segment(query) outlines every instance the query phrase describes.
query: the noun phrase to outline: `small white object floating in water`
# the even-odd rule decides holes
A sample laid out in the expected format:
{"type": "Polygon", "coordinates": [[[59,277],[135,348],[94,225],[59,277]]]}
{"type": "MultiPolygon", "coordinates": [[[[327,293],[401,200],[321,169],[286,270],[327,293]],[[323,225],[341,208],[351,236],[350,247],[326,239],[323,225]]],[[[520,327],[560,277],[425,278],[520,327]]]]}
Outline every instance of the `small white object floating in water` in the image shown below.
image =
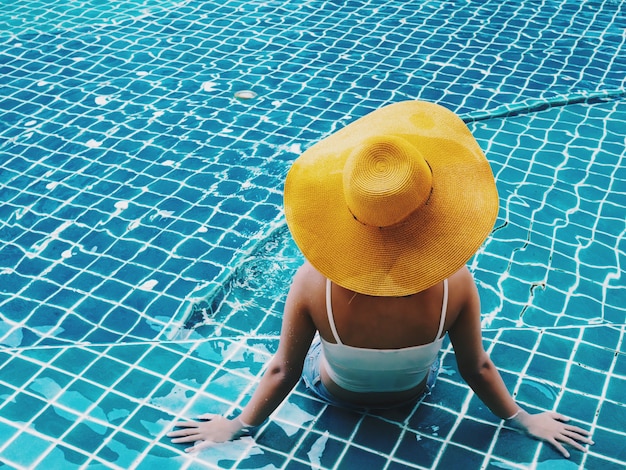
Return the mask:
{"type": "Polygon", "coordinates": [[[129,223],[127,230],[130,231],[140,226],[141,222],[141,220],[139,219],[135,219],[129,223]]]}
{"type": "Polygon", "coordinates": [[[250,90],[241,90],[234,93],[235,98],[242,100],[248,100],[253,99],[257,97],[256,93],[250,90]]]}
{"type": "Polygon", "coordinates": [[[95,103],[98,105],[105,105],[111,101],[111,98],[108,96],[102,95],[95,97],[95,103]]]}
{"type": "Polygon", "coordinates": [[[114,205],[115,208],[120,211],[124,210],[128,208],[128,201],[124,200],[120,200],[122,201],[117,201],[114,205]]]}
{"type": "Polygon", "coordinates": [[[158,284],[157,280],[152,279],[147,281],[146,281],[139,286],[137,287],[141,290],[146,291],[150,291],[158,284]]]}
{"type": "Polygon", "coordinates": [[[207,81],[207,82],[202,83],[201,88],[203,91],[208,92],[214,91],[217,84],[217,83],[211,81],[207,81]]]}
{"type": "Polygon", "coordinates": [[[163,210],[158,210],[156,214],[153,214],[150,218],[150,220],[153,220],[158,217],[163,218],[167,218],[172,217],[174,213],[173,211],[163,210]]]}
{"type": "Polygon", "coordinates": [[[296,154],[301,154],[302,152],[301,144],[299,143],[295,143],[288,146],[285,146],[284,149],[288,152],[296,154]]]}
{"type": "Polygon", "coordinates": [[[101,146],[102,144],[102,142],[97,141],[94,139],[90,139],[90,140],[86,142],[86,146],[90,148],[96,148],[101,146]]]}

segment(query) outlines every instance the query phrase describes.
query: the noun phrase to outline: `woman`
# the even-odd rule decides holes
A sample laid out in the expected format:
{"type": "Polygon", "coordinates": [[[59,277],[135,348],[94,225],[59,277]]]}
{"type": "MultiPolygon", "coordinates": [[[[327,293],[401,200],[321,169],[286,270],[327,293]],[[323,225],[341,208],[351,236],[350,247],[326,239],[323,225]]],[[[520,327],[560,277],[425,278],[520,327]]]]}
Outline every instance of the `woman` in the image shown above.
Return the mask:
{"type": "Polygon", "coordinates": [[[468,128],[456,115],[437,104],[411,101],[389,105],[358,120],[310,148],[298,158],[290,170],[285,183],[285,216],[294,240],[307,260],[295,276],[287,297],[279,346],[256,391],[238,418],[212,417],[209,421],[176,423],[182,429],[169,433],[174,443],[197,442],[193,450],[237,437],[243,429],[263,423],[303,377],[312,394],[337,406],[378,408],[416,402],[429,393],[437,374],[437,358],[445,333],[449,335],[461,375],[476,394],[495,415],[511,422],[533,437],[547,441],[566,457],[570,456],[563,443],[583,451],[582,443],[592,443],[586,430],[566,424],[567,418],[553,412],[530,414],[520,408],[508,392],[498,372],[482,346],[479,297],[474,281],[465,265],[488,236],[498,213],[498,196],[490,166],[468,128]]]}

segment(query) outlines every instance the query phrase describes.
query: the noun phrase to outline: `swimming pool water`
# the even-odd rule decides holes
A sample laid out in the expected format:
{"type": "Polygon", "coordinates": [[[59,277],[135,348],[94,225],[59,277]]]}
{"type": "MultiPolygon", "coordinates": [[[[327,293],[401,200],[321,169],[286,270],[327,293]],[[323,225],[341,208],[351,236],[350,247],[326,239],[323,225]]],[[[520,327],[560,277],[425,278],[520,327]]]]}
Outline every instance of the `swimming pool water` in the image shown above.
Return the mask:
{"type": "Polygon", "coordinates": [[[388,468],[554,468],[618,469],[626,465],[626,307],[626,174],[625,155],[626,5],[613,1],[337,2],[199,1],[41,2],[19,0],[0,4],[0,356],[0,463],[9,468],[388,468]],[[246,402],[276,344],[288,281],[301,259],[286,230],[282,212],[282,181],[291,162],[313,143],[365,113],[392,102],[415,98],[436,101],[461,114],[485,151],[496,177],[502,207],[493,234],[469,264],[480,286],[486,345],[518,401],[533,409],[557,409],[593,431],[596,445],[564,462],[551,449],[501,426],[460,380],[450,346],[443,351],[443,372],[432,396],[419,408],[360,415],[322,405],[299,387],[256,435],[189,457],[164,437],[172,420],[208,412],[234,412],[246,402]]]}

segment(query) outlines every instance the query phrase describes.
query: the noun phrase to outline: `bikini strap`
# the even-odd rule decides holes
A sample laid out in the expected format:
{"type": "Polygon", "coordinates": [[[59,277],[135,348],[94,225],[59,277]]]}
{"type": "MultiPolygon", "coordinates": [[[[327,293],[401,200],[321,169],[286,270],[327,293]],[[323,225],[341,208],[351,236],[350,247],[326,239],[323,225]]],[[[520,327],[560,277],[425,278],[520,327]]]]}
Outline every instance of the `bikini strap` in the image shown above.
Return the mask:
{"type": "Polygon", "coordinates": [[[337,344],[343,344],[340,339],[335,325],[333,312],[332,310],[331,293],[332,287],[332,283],[330,279],[326,279],[326,307],[328,318],[329,324],[331,328],[334,338],[337,344]]]}
{"type": "Polygon", "coordinates": [[[439,340],[442,335],[444,327],[447,310],[448,300],[448,279],[444,279],[443,284],[443,297],[441,315],[439,329],[435,340],[439,340]]]}

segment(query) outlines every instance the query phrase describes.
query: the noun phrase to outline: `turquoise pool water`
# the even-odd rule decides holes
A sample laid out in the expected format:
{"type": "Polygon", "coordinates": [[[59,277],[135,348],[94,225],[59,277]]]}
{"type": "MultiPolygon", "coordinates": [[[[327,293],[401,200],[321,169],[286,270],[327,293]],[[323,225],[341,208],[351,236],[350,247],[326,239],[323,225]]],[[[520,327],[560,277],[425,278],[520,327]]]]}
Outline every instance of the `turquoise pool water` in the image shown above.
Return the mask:
{"type": "Polygon", "coordinates": [[[626,466],[626,150],[626,4],[614,1],[364,1],[200,1],[42,2],[17,0],[0,5],[0,468],[167,468],[342,469],[461,468],[468,469],[553,468],[618,469],[626,466]],[[286,231],[282,211],[282,182],[291,162],[307,147],[354,119],[387,103],[416,98],[436,101],[456,111],[467,122],[493,165],[502,206],[494,232],[469,264],[479,284],[484,314],[485,344],[518,401],[531,409],[557,409],[594,433],[595,446],[565,461],[549,448],[508,429],[490,415],[459,378],[450,346],[443,349],[443,372],[432,396],[420,407],[363,415],[325,406],[299,386],[271,419],[251,436],[190,457],[164,437],[172,421],[206,412],[234,412],[246,402],[277,342],[284,297],[290,276],[302,260],[286,231]]]}

